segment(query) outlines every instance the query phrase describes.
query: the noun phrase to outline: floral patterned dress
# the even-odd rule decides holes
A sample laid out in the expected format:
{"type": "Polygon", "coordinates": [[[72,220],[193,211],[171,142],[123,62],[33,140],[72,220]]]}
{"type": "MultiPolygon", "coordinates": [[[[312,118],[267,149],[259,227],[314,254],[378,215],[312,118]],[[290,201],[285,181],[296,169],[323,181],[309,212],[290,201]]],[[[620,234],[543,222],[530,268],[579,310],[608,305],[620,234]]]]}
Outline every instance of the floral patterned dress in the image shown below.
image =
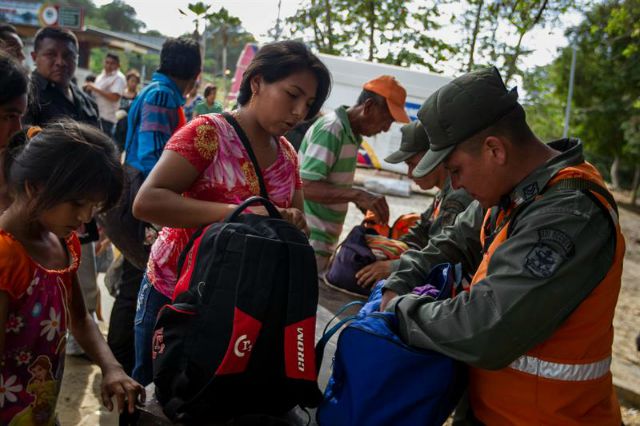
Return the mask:
{"type": "MultiPolygon", "coordinates": [[[[164,150],[171,150],[188,160],[201,174],[183,196],[191,198],[230,204],[238,204],[254,195],[260,195],[259,183],[250,159],[241,141],[232,126],[220,114],[211,114],[197,117],[173,135],[164,150]]],[[[161,230],[152,248],[147,269],[147,276],[155,289],[167,297],[172,298],[177,279],[177,264],[181,252],[188,242],[195,229],[165,228],[161,230]]],[[[297,154],[286,138],[280,137],[278,145],[278,153],[276,161],[268,167],[261,170],[270,200],[279,207],[285,208],[291,207],[294,193],[302,187],[299,171],[297,154]]]]}
{"type": "Polygon", "coordinates": [[[5,332],[4,352],[0,356],[0,425],[55,425],[55,409],[63,373],[66,335],[71,297],[72,277],[78,268],[80,255],[80,244],[74,232],[65,242],[69,257],[69,266],[61,270],[48,270],[33,261],[21,243],[8,233],[0,229],[0,290],[8,294],[9,300],[5,332]]]}

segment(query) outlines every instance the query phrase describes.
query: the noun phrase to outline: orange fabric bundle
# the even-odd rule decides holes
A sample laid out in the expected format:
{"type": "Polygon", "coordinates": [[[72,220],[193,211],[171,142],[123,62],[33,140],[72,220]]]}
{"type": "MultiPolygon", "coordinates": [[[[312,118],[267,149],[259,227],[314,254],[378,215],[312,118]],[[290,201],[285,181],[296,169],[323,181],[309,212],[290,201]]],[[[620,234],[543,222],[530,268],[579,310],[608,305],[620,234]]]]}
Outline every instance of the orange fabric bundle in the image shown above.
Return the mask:
{"type": "Polygon", "coordinates": [[[377,260],[391,260],[399,258],[402,253],[408,250],[408,245],[401,241],[392,239],[378,235],[366,235],[365,238],[367,244],[375,256],[377,260]]]}

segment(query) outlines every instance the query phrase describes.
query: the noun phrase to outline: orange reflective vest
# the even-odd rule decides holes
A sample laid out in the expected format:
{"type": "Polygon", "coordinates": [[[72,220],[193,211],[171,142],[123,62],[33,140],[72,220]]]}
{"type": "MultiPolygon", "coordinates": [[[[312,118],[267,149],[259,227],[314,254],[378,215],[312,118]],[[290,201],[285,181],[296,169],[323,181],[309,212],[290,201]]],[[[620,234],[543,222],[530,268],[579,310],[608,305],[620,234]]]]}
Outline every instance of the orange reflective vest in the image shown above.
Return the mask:
{"type": "MultiPolygon", "coordinates": [[[[621,425],[621,417],[619,405],[613,388],[610,367],[612,353],[613,333],[612,323],[621,281],[622,266],[625,247],[616,212],[603,196],[591,191],[610,212],[616,228],[616,249],[614,259],[606,276],[590,294],[549,338],[515,360],[506,368],[494,371],[476,368],[470,368],[469,398],[474,414],[480,421],[488,425],[527,424],[564,425],[621,425]]],[[[577,178],[590,181],[601,187],[606,188],[601,176],[594,167],[587,163],[563,169],[548,183],[547,188],[565,179],[577,178]]],[[[494,252],[508,237],[508,222],[497,234],[488,248],[472,281],[471,287],[485,278],[490,260],[494,252]]],[[[504,218],[509,221],[509,210],[498,218],[497,224],[504,218]]],[[[482,227],[481,240],[484,247],[485,237],[485,226],[482,227]]],[[[488,211],[484,222],[486,226],[490,215],[488,211]]]]}

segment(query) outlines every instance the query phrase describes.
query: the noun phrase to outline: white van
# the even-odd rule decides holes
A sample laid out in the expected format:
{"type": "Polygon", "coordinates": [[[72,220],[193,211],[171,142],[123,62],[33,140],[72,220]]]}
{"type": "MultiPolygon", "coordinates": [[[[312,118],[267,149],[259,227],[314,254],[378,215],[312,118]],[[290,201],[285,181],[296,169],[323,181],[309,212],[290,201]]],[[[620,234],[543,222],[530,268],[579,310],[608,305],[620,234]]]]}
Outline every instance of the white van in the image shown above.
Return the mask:
{"type": "MultiPolygon", "coordinates": [[[[415,121],[417,112],[429,95],[442,86],[452,80],[452,78],[427,72],[409,70],[402,67],[363,61],[323,54],[317,54],[331,72],[333,80],[332,92],[322,108],[324,112],[330,111],[342,105],[350,106],[355,104],[365,82],[381,75],[393,75],[407,91],[407,97],[405,107],[410,118],[415,121]]],[[[401,137],[400,124],[394,123],[388,132],[370,138],[366,138],[364,146],[370,156],[375,158],[374,163],[378,163],[382,169],[393,171],[405,174],[407,170],[405,164],[392,164],[384,162],[384,158],[399,148],[401,137]]]]}
{"type": "MultiPolygon", "coordinates": [[[[342,105],[350,106],[355,104],[365,82],[381,75],[393,75],[403,86],[407,92],[405,107],[410,118],[415,121],[417,112],[428,96],[440,87],[452,80],[452,78],[428,72],[409,70],[403,67],[381,64],[324,54],[317,54],[332,74],[333,84],[331,93],[323,107],[323,112],[328,112],[342,105]]],[[[392,164],[384,162],[384,158],[398,149],[401,139],[400,124],[394,123],[388,132],[364,140],[363,147],[374,166],[383,169],[405,174],[407,170],[404,164],[392,164]]],[[[227,102],[234,102],[241,82],[243,73],[258,49],[257,44],[247,44],[238,60],[235,75],[228,96],[227,102]]]]}

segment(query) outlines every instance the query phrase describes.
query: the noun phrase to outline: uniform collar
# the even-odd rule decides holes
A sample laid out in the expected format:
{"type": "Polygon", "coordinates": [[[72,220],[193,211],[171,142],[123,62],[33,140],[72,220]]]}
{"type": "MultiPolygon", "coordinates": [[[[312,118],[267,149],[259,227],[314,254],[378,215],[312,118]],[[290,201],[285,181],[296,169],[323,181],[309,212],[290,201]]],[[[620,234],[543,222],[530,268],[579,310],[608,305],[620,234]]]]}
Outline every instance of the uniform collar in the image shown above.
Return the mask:
{"type": "Polygon", "coordinates": [[[342,123],[347,133],[347,136],[358,144],[362,142],[362,136],[358,135],[356,136],[353,132],[348,116],[347,110],[349,106],[339,106],[335,111],[338,118],[342,123]]]}
{"type": "Polygon", "coordinates": [[[551,142],[547,145],[561,153],[536,169],[518,184],[511,193],[503,198],[500,203],[500,206],[513,204],[517,206],[534,199],[546,186],[551,179],[561,170],[567,167],[577,165],[585,161],[583,153],[583,144],[579,139],[571,138],[566,138],[551,142]]]}
{"type": "Polygon", "coordinates": [[[450,193],[453,189],[452,189],[450,176],[447,173],[447,177],[444,184],[442,188],[441,187],[434,197],[437,199],[444,199],[446,195],[450,193]]]}

